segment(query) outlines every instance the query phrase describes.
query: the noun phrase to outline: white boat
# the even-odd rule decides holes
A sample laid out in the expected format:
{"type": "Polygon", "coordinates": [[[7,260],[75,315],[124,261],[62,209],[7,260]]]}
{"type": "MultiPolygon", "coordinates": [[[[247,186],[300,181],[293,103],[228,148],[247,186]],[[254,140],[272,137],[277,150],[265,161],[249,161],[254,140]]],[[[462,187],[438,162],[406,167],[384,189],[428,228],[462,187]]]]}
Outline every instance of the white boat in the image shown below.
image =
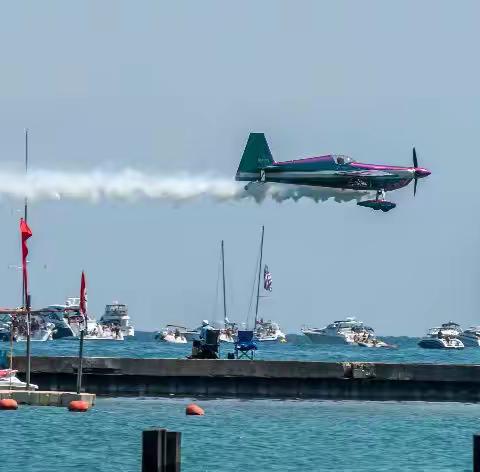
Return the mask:
{"type": "Polygon", "coordinates": [[[458,339],[463,343],[465,347],[480,347],[480,326],[474,326],[464,331],[458,335],[458,339]]]}
{"type": "MultiPolygon", "coordinates": [[[[0,390],[26,390],[26,383],[22,381],[16,377],[17,370],[7,369],[0,369],[0,390]]],[[[38,386],[30,383],[30,390],[37,390],[38,386]]]]}
{"type": "MultiPolygon", "coordinates": [[[[198,338],[199,334],[199,329],[196,330],[187,328],[180,325],[170,324],[161,330],[155,333],[154,339],[160,341],[164,341],[165,336],[173,334],[178,331],[180,335],[176,337],[185,338],[186,342],[190,342],[198,338]]],[[[166,342],[171,342],[172,338],[168,337],[166,342]]]]}
{"type": "Polygon", "coordinates": [[[111,304],[106,305],[104,314],[100,319],[99,323],[104,326],[119,326],[124,337],[133,336],[135,332],[133,327],[130,323],[130,317],[128,314],[128,309],[125,304],[121,304],[115,301],[111,304]]]}
{"type": "Polygon", "coordinates": [[[262,319],[257,322],[256,328],[254,332],[254,340],[260,342],[270,342],[274,343],[279,342],[283,343],[286,342],[286,336],[279,327],[278,323],[270,320],[264,321],[262,319]]]}
{"type": "Polygon", "coordinates": [[[362,342],[366,337],[371,336],[375,338],[374,331],[371,327],[365,326],[363,322],[358,320],[354,317],[348,317],[344,320],[335,321],[323,328],[302,328],[302,333],[314,343],[317,344],[358,344],[358,341],[362,342]]]}
{"type": "Polygon", "coordinates": [[[272,279],[269,271],[267,265],[263,266],[263,258],[264,236],[265,229],[263,225],[262,228],[260,246],[260,256],[258,260],[259,262],[254,282],[257,285],[256,290],[255,313],[254,324],[254,336],[253,338],[255,342],[270,343],[286,343],[286,336],[282,331],[277,322],[270,320],[264,321],[264,319],[259,317],[259,313],[260,299],[263,298],[265,300],[272,291],[272,279]],[[263,284],[262,281],[262,274],[263,276],[263,284]]]}
{"type": "Polygon", "coordinates": [[[164,329],[156,333],[155,338],[160,341],[177,344],[184,344],[188,342],[186,336],[183,334],[182,329],[187,329],[182,327],[174,325],[167,325],[164,329]]]}
{"type": "Polygon", "coordinates": [[[387,343],[374,337],[370,338],[365,341],[361,341],[357,342],[358,345],[362,347],[375,348],[394,348],[397,346],[391,345],[387,343]]]}
{"type": "MultiPolygon", "coordinates": [[[[223,323],[219,322],[213,322],[211,326],[220,331],[218,339],[219,342],[232,344],[236,341],[237,337],[238,328],[236,323],[230,321],[227,314],[226,288],[225,273],[225,259],[224,242],[222,239],[221,244],[221,255],[222,289],[223,296],[222,300],[223,304],[223,323]]],[[[217,284],[217,295],[218,293],[218,282],[217,284]]],[[[200,333],[201,327],[197,329],[200,333]]]]}
{"type": "Polygon", "coordinates": [[[224,327],[220,329],[219,340],[220,342],[227,343],[233,343],[236,341],[238,329],[235,323],[230,323],[227,317],[224,323],[224,327]]]}
{"type": "Polygon", "coordinates": [[[52,335],[53,339],[73,338],[76,336],[70,325],[68,321],[69,315],[66,310],[68,307],[68,299],[65,305],[59,304],[50,305],[42,309],[42,316],[48,321],[54,324],[54,327],[52,335]]]}
{"type": "Polygon", "coordinates": [[[440,327],[435,327],[430,329],[425,337],[420,340],[418,344],[420,347],[430,349],[464,349],[464,344],[459,338],[462,332],[458,324],[450,321],[441,325],[440,327]]]}
{"type": "MultiPolygon", "coordinates": [[[[85,341],[123,341],[124,337],[120,328],[115,326],[103,326],[94,319],[87,315],[87,329],[84,338],[85,341]]],[[[75,297],[67,298],[67,304],[66,302],[68,317],[68,323],[73,332],[75,337],[79,337],[80,331],[83,326],[83,317],[80,313],[80,298],[75,297]]]]}
{"type": "MultiPolygon", "coordinates": [[[[11,336],[14,342],[27,342],[27,321],[25,315],[20,316],[2,315],[0,321],[0,341],[9,341],[11,336]]],[[[31,314],[30,339],[33,342],[43,342],[51,340],[53,336],[54,324],[45,320],[42,316],[35,314],[31,314]]]]}

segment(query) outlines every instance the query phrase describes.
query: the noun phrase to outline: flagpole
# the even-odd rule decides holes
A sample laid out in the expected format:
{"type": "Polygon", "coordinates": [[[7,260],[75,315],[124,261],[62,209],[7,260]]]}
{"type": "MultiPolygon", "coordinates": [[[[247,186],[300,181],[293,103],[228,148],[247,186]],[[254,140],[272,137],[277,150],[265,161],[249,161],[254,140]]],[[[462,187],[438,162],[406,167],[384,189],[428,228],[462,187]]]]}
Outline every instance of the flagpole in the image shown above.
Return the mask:
{"type": "Polygon", "coordinates": [[[83,368],[83,362],[84,340],[85,331],[87,327],[87,322],[86,301],[85,297],[86,285],[84,271],[82,271],[81,283],[80,294],[80,312],[83,317],[83,326],[80,332],[79,352],[79,356],[77,374],[77,386],[76,390],[77,394],[81,393],[82,384],[83,368]]]}
{"type": "Polygon", "coordinates": [[[260,256],[258,274],[257,295],[256,305],[254,330],[256,329],[258,317],[258,313],[260,294],[260,289],[261,273],[263,254],[264,232],[264,226],[262,225],[261,243],[260,250],[260,256]]]}
{"type": "MultiPolygon", "coordinates": [[[[30,301],[30,296],[27,292],[27,289],[25,277],[23,277],[23,289],[22,289],[24,301],[24,306],[26,310],[26,328],[27,332],[26,349],[26,389],[29,390],[30,388],[31,370],[31,315],[30,311],[31,305],[30,301]]],[[[28,128],[25,129],[25,175],[29,174],[28,173],[28,128]]],[[[25,194],[24,205],[24,217],[25,223],[27,223],[28,211],[28,200],[25,194]]],[[[27,261],[24,262],[27,264],[27,261]]]]}
{"type": "Polygon", "coordinates": [[[81,393],[82,382],[83,368],[83,359],[84,337],[84,332],[85,328],[83,328],[80,332],[79,358],[77,376],[77,394],[81,393]]]}

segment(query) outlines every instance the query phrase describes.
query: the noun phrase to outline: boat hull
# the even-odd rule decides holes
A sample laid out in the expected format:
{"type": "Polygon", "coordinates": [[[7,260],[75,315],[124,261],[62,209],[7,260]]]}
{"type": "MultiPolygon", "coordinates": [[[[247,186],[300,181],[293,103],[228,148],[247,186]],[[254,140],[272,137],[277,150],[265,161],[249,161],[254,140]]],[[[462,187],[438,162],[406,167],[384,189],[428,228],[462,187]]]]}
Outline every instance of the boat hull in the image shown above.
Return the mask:
{"type": "Polygon", "coordinates": [[[443,339],[437,339],[433,338],[429,339],[427,338],[422,340],[418,343],[419,347],[430,349],[463,349],[464,345],[461,341],[457,340],[459,342],[452,343],[448,343],[443,339]]]}
{"type": "Polygon", "coordinates": [[[307,332],[302,333],[314,344],[335,345],[346,345],[353,344],[346,340],[344,336],[333,336],[317,333],[307,332]]]}

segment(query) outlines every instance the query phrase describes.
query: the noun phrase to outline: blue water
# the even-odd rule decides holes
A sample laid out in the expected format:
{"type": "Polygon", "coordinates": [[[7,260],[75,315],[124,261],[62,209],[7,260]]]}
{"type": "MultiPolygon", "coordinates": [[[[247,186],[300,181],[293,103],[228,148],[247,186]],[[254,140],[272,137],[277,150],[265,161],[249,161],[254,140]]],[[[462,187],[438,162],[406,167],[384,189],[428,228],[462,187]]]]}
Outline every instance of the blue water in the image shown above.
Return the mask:
{"type": "Polygon", "coordinates": [[[182,433],[182,472],[225,472],[242,470],[261,471],[464,471],[471,470],[472,434],[480,430],[480,405],[474,404],[391,402],[365,402],[241,400],[202,400],[197,403],[207,411],[205,417],[187,417],[183,411],[191,399],[152,399],[111,398],[98,400],[96,406],[87,413],[70,413],[66,408],[25,406],[16,411],[0,411],[2,430],[2,447],[1,470],[52,472],[76,471],[127,472],[140,470],[141,430],[160,426],[182,433]]]}
{"type": "MultiPolygon", "coordinates": [[[[384,338],[390,344],[398,345],[397,349],[367,348],[355,346],[328,346],[303,343],[268,344],[260,344],[256,359],[318,361],[352,361],[397,362],[446,363],[473,364],[480,364],[480,348],[466,348],[462,350],[439,350],[423,349],[417,346],[418,339],[405,337],[393,338],[384,338]]],[[[160,358],[184,358],[191,353],[191,344],[175,345],[154,341],[143,341],[128,338],[125,342],[107,341],[91,341],[85,343],[85,352],[86,356],[160,358]]],[[[74,356],[78,355],[78,340],[57,340],[43,343],[32,343],[32,355],[67,355],[74,356]]],[[[16,343],[14,347],[15,353],[21,355],[25,354],[25,343],[16,343]]],[[[233,349],[232,345],[222,345],[221,350],[222,357],[226,357],[227,353],[233,349]]],[[[0,343],[1,348],[8,349],[8,343],[0,343]]]]}

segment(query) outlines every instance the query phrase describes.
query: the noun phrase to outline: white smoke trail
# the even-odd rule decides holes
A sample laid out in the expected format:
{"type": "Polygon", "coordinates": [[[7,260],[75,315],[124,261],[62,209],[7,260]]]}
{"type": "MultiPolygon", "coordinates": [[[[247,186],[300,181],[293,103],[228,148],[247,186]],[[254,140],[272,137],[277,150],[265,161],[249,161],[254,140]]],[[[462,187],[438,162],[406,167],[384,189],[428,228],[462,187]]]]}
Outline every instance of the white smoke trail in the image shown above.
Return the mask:
{"type": "Polygon", "coordinates": [[[218,201],[231,201],[252,198],[259,202],[269,198],[279,202],[290,199],[297,200],[303,197],[311,198],[317,202],[333,198],[336,202],[357,201],[369,192],[364,192],[290,185],[253,183],[245,190],[245,183],[231,179],[181,174],[168,176],[147,174],[131,169],[115,172],[96,171],[88,172],[69,172],[42,170],[32,170],[27,174],[9,171],[0,171],[0,196],[23,200],[25,196],[32,200],[73,199],[93,201],[119,199],[134,201],[140,199],[156,199],[174,202],[180,202],[205,197],[218,201]]]}

